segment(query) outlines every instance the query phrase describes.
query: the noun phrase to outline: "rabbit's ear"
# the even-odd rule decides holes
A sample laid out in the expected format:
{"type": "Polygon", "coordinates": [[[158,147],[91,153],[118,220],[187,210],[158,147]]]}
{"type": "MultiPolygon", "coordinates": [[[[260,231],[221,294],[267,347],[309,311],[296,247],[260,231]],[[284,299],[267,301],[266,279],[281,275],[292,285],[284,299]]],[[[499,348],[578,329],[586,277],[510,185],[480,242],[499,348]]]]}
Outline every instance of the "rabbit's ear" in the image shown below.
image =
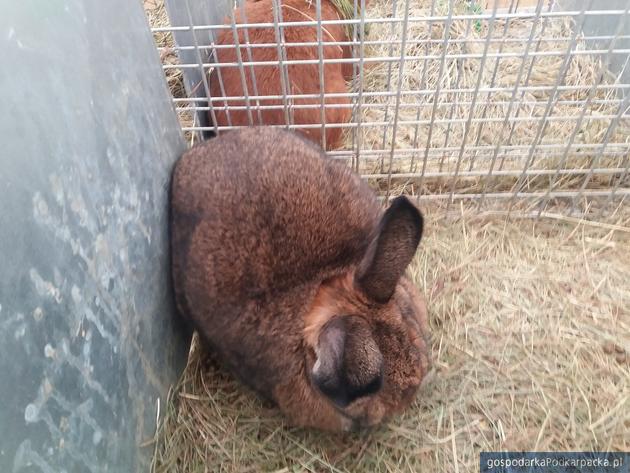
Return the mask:
{"type": "Polygon", "coordinates": [[[369,247],[366,257],[357,271],[357,278],[358,284],[369,298],[378,303],[387,303],[395,291],[397,283],[411,261],[416,251],[422,235],[423,227],[423,217],[419,210],[403,195],[394,200],[383,216],[376,237],[369,247]]]}
{"type": "Polygon", "coordinates": [[[367,323],[361,318],[354,316],[338,316],[330,320],[322,329],[319,336],[316,352],[317,356],[311,375],[314,383],[320,391],[339,407],[345,407],[357,398],[375,393],[381,388],[383,373],[383,359],[378,347],[372,337],[367,323]]]}

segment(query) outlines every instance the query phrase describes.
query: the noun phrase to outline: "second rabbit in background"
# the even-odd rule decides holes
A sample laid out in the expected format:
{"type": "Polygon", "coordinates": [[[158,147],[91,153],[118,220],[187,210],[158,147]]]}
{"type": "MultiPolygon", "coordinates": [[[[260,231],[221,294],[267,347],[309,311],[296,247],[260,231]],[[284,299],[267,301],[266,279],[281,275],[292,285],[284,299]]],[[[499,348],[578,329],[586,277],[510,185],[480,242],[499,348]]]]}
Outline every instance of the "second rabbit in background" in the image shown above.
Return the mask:
{"type": "MultiPolygon", "coordinates": [[[[297,126],[296,130],[328,150],[340,148],[343,141],[343,126],[334,126],[348,122],[351,116],[350,99],[346,96],[327,96],[331,94],[348,94],[347,81],[352,80],[352,64],[345,62],[323,63],[324,85],[320,87],[320,61],[317,24],[283,26],[286,57],[279,57],[278,30],[274,26],[236,27],[239,49],[220,46],[236,45],[234,28],[220,30],[217,40],[216,59],[219,64],[239,62],[239,53],[242,62],[270,62],[270,65],[216,67],[210,74],[210,91],[213,98],[209,119],[212,123],[214,113],[218,126],[285,125],[288,117],[297,126]],[[324,141],[322,134],[321,95],[323,91],[325,106],[324,121],[326,125],[324,141]],[[289,61],[316,60],[317,63],[279,65],[282,59],[289,61]],[[274,96],[274,98],[251,99],[248,106],[245,96],[274,96]],[[292,96],[308,95],[309,97],[295,97],[284,100],[284,94],[292,96]],[[288,81],[282,77],[284,67],[288,76],[288,81]],[[219,97],[238,97],[233,99],[215,100],[219,97]],[[320,125],[302,128],[298,125],[320,125]],[[255,109],[258,103],[263,110],[255,109]]],[[[249,0],[241,7],[234,10],[234,20],[236,24],[274,23],[279,8],[283,22],[313,22],[317,20],[316,2],[304,0],[262,0],[249,0]]],[[[334,43],[349,42],[346,24],[324,24],[321,29],[322,55],[324,60],[335,60],[351,57],[350,47],[334,43]]],[[[321,0],[321,21],[346,19],[354,7],[352,0],[321,0]],[[352,8],[342,8],[344,1],[352,8]]],[[[229,17],[224,24],[232,24],[229,17]]]]}

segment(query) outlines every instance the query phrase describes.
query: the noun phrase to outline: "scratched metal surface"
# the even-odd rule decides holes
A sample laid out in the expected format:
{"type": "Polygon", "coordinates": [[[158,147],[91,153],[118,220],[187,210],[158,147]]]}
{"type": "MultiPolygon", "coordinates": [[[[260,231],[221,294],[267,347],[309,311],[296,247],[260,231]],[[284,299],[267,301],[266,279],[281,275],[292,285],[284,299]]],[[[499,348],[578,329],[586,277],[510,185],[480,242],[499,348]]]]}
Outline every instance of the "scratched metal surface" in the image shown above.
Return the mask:
{"type": "Polygon", "coordinates": [[[157,398],[164,407],[167,390],[184,365],[187,338],[173,317],[167,254],[167,192],[171,168],[185,146],[140,2],[124,0],[95,1],[81,0],[23,0],[1,3],[0,36],[3,64],[0,68],[0,262],[0,472],[118,472],[147,471],[152,449],[139,446],[154,434],[157,398]]]}

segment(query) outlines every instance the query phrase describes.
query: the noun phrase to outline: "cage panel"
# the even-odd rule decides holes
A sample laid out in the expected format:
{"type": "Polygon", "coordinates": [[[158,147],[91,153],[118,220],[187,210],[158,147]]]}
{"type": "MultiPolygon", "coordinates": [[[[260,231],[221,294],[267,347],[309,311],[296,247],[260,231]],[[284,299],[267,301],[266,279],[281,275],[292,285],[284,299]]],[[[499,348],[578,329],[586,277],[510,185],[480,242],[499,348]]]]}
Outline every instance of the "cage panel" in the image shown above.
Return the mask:
{"type": "Polygon", "coordinates": [[[317,139],[333,159],[343,159],[373,185],[384,199],[404,193],[426,200],[446,202],[446,206],[463,199],[485,208],[492,203],[526,215],[533,203],[539,216],[550,202],[563,201],[570,212],[584,212],[583,199],[612,203],[630,193],[628,175],[630,143],[628,59],[630,52],[629,2],[610,4],[596,0],[559,3],[545,0],[487,0],[483,2],[420,0],[371,1],[367,8],[357,0],[334,18],[329,16],[330,1],[296,3],[288,0],[269,0],[270,10],[260,18],[249,18],[241,3],[232,12],[226,4],[223,19],[210,22],[180,16],[169,25],[153,28],[161,52],[170,54],[164,64],[184,130],[191,141],[244,126],[265,124],[299,131],[317,139]],[[201,80],[185,89],[177,85],[177,78],[194,72],[204,71],[201,80]],[[163,36],[184,33],[194,38],[192,43],[163,41],[163,36]],[[346,71],[344,87],[332,87],[336,70],[346,71]],[[305,92],[299,82],[312,80],[318,85],[305,92]],[[260,81],[274,76],[274,90],[260,81]],[[329,140],[336,135],[343,136],[337,146],[329,140]],[[227,89],[220,76],[231,78],[227,89]]]}

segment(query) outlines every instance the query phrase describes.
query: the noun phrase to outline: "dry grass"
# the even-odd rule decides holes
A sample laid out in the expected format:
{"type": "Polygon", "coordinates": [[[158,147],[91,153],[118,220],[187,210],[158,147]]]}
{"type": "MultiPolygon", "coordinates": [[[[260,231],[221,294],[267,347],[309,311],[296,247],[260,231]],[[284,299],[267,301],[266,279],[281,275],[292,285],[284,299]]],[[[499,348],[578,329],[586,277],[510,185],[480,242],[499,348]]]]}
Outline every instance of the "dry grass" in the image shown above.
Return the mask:
{"type": "Polygon", "coordinates": [[[630,213],[616,218],[626,231],[544,220],[537,223],[527,220],[508,222],[463,211],[458,219],[442,220],[439,215],[428,213],[429,228],[410,274],[426,295],[430,310],[435,373],[411,410],[379,429],[359,435],[335,436],[285,427],[279,414],[237,383],[195,348],[179,386],[173,391],[159,435],[154,471],[216,472],[303,471],[433,471],[437,472],[476,471],[480,450],[628,450],[630,446],[630,289],[627,278],[630,267],[630,213]]]}
{"type": "MultiPolygon", "coordinates": [[[[434,373],[410,411],[374,431],[345,435],[331,435],[287,427],[273,407],[265,405],[194,345],[184,375],[170,395],[155,443],[154,472],[314,472],[407,471],[464,472],[477,470],[481,450],[630,450],[630,210],[622,206],[607,219],[613,225],[575,220],[560,215],[535,222],[478,214],[474,207],[461,208],[447,218],[441,208],[426,208],[427,233],[410,273],[427,298],[433,334],[434,373]]],[[[439,78],[439,61],[429,61],[423,83],[423,61],[406,63],[402,81],[403,90],[474,87],[479,73],[479,60],[447,61],[439,78]]],[[[429,135],[429,127],[402,126],[397,133],[396,149],[445,146],[447,132],[449,146],[459,146],[464,135],[464,124],[436,124],[429,135]]],[[[609,121],[592,118],[613,113],[608,105],[591,105],[575,142],[600,143],[609,121]]],[[[427,48],[415,43],[428,38],[441,39],[443,24],[414,23],[410,28],[408,54],[441,54],[441,43],[427,48]]],[[[600,78],[600,64],[591,56],[580,56],[571,62],[565,83],[589,85],[600,78]]],[[[562,58],[537,58],[532,68],[531,85],[552,85],[562,58]]],[[[436,107],[436,119],[468,118],[468,106],[451,107],[442,102],[470,101],[472,96],[442,96],[436,107]]],[[[496,93],[479,98],[494,103],[486,109],[476,107],[474,117],[504,118],[510,95],[496,93]]],[[[501,141],[497,122],[470,129],[468,143],[479,137],[481,145],[495,145],[501,141]]],[[[499,61],[495,85],[513,86],[520,61],[514,58],[499,61]]],[[[450,38],[484,38],[488,24],[452,23],[450,38]]],[[[572,128],[567,122],[551,121],[545,130],[542,143],[566,142],[572,128]]],[[[364,90],[384,90],[388,66],[378,65],[368,70],[364,90]]],[[[144,0],[152,25],[169,24],[161,0],[144,0]]],[[[382,128],[362,128],[362,149],[382,148],[382,128]]],[[[536,129],[528,122],[515,126],[511,144],[530,144],[536,129]]],[[[546,22],[545,37],[568,38],[570,25],[563,19],[546,22]]],[[[155,35],[165,63],[176,63],[170,35],[155,35]]],[[[432,169],[453,170],[457,153],[432,157],[427,164],[432,169]]],[[[383,107],[363,109],[362,121],[383,119],[387,104],[391,120],[393,102],[382,100],[383,107]]],[[[518,20],[510,23],[506,36],[526,39],[532,23],[518,20]]],[[[422,155],[394,162],[393,173],[417,171],[422,155]]],[[[391,0],[373,1],[367,17],[384,16],[392,10],[391,0]]],[[[389,26],[371,25],[369,39],[399,37],[399,28],[392,33],[389,26]]],[[[483,43],[450,43],[448,53],[482,51],[483,43]]],[[[180,72],[166,75],[174,96],[185,97],[180,72]]],[[[415,180],[393,179],[394,193],[418,191],[415,180]]],[[[459,192],[478,192],[480,179],[459,180],[459,192]]],[[[422,192],[444,191],[445,181],[425,179],[422,192]]],[[[570,156],[566,167],[590,166],[591,156],[570,156]]],[[[413,16],[428,15],[427,0],[412,0],[413,16]]],[[[553,115],[579,114],[580,105],[558,105],[553,115]]],[[[361,172],[383,171],[381,161],[364,159],[361,172]]],[[[489,85],[496,61],[489,59],[483,71],[482,86],[489,85]]],[[[523,105],[520,116],[539,116],[545,107],[523,105]]],[[[492,190],[510,190],[515,181],[508,178],[494,181],[492,190]]],[[[629,140],[628,124],[621,124],[611,141],[629,140]]],[[[556,167],[558,161],[536,154],[536,167],[556,167]]],[[[431,95],[420,105],[421,119],[431,118],[431,95]]],[[[546,189],[550,181],[540,179],[527,181],[528,189],[546,189]]],[[[401,108],[401,120],[416,119],[417,108],[401,108]]],[[[524,100],[546,103],[548,94],[525,94],[524,100]]],[[[560,94],[561,100],[585,100],[584,92],[560,94]]],[[[504,161],[504,169],[520,168],[524,162],[515,158],[504,161]]],[[[523,43],[505,43],[503,51],[522,51],[523,43]]],[[[560,181],[563,188],[576,188],[576,178],[560,181]]],[[[373,48],[366,55],[389,55],[389,50],[373,48]]],[[[487,168],[487,162],[477,158],[472,169],[487,168]]],[[[394,63],[392,84],[397,85],[399,69],[394,63]]],[[[495,25],[494,36],[502,34],[503,23],[495,25]]],[[[611,185],[595,178],[589,186],[611,185]]],[[[597,94],[594,99],[615,98],[609,94],[597,94]]],[[[384,180],[370,181],[379,190],[384,180]]],[[[388,148],[391,138],[391,126],[384,145],[388,148]]],[[[566,49],[566,41],[553,44],[566,49]]],[[[191,120],[184,110],[182,120],[191,120]]]]}

